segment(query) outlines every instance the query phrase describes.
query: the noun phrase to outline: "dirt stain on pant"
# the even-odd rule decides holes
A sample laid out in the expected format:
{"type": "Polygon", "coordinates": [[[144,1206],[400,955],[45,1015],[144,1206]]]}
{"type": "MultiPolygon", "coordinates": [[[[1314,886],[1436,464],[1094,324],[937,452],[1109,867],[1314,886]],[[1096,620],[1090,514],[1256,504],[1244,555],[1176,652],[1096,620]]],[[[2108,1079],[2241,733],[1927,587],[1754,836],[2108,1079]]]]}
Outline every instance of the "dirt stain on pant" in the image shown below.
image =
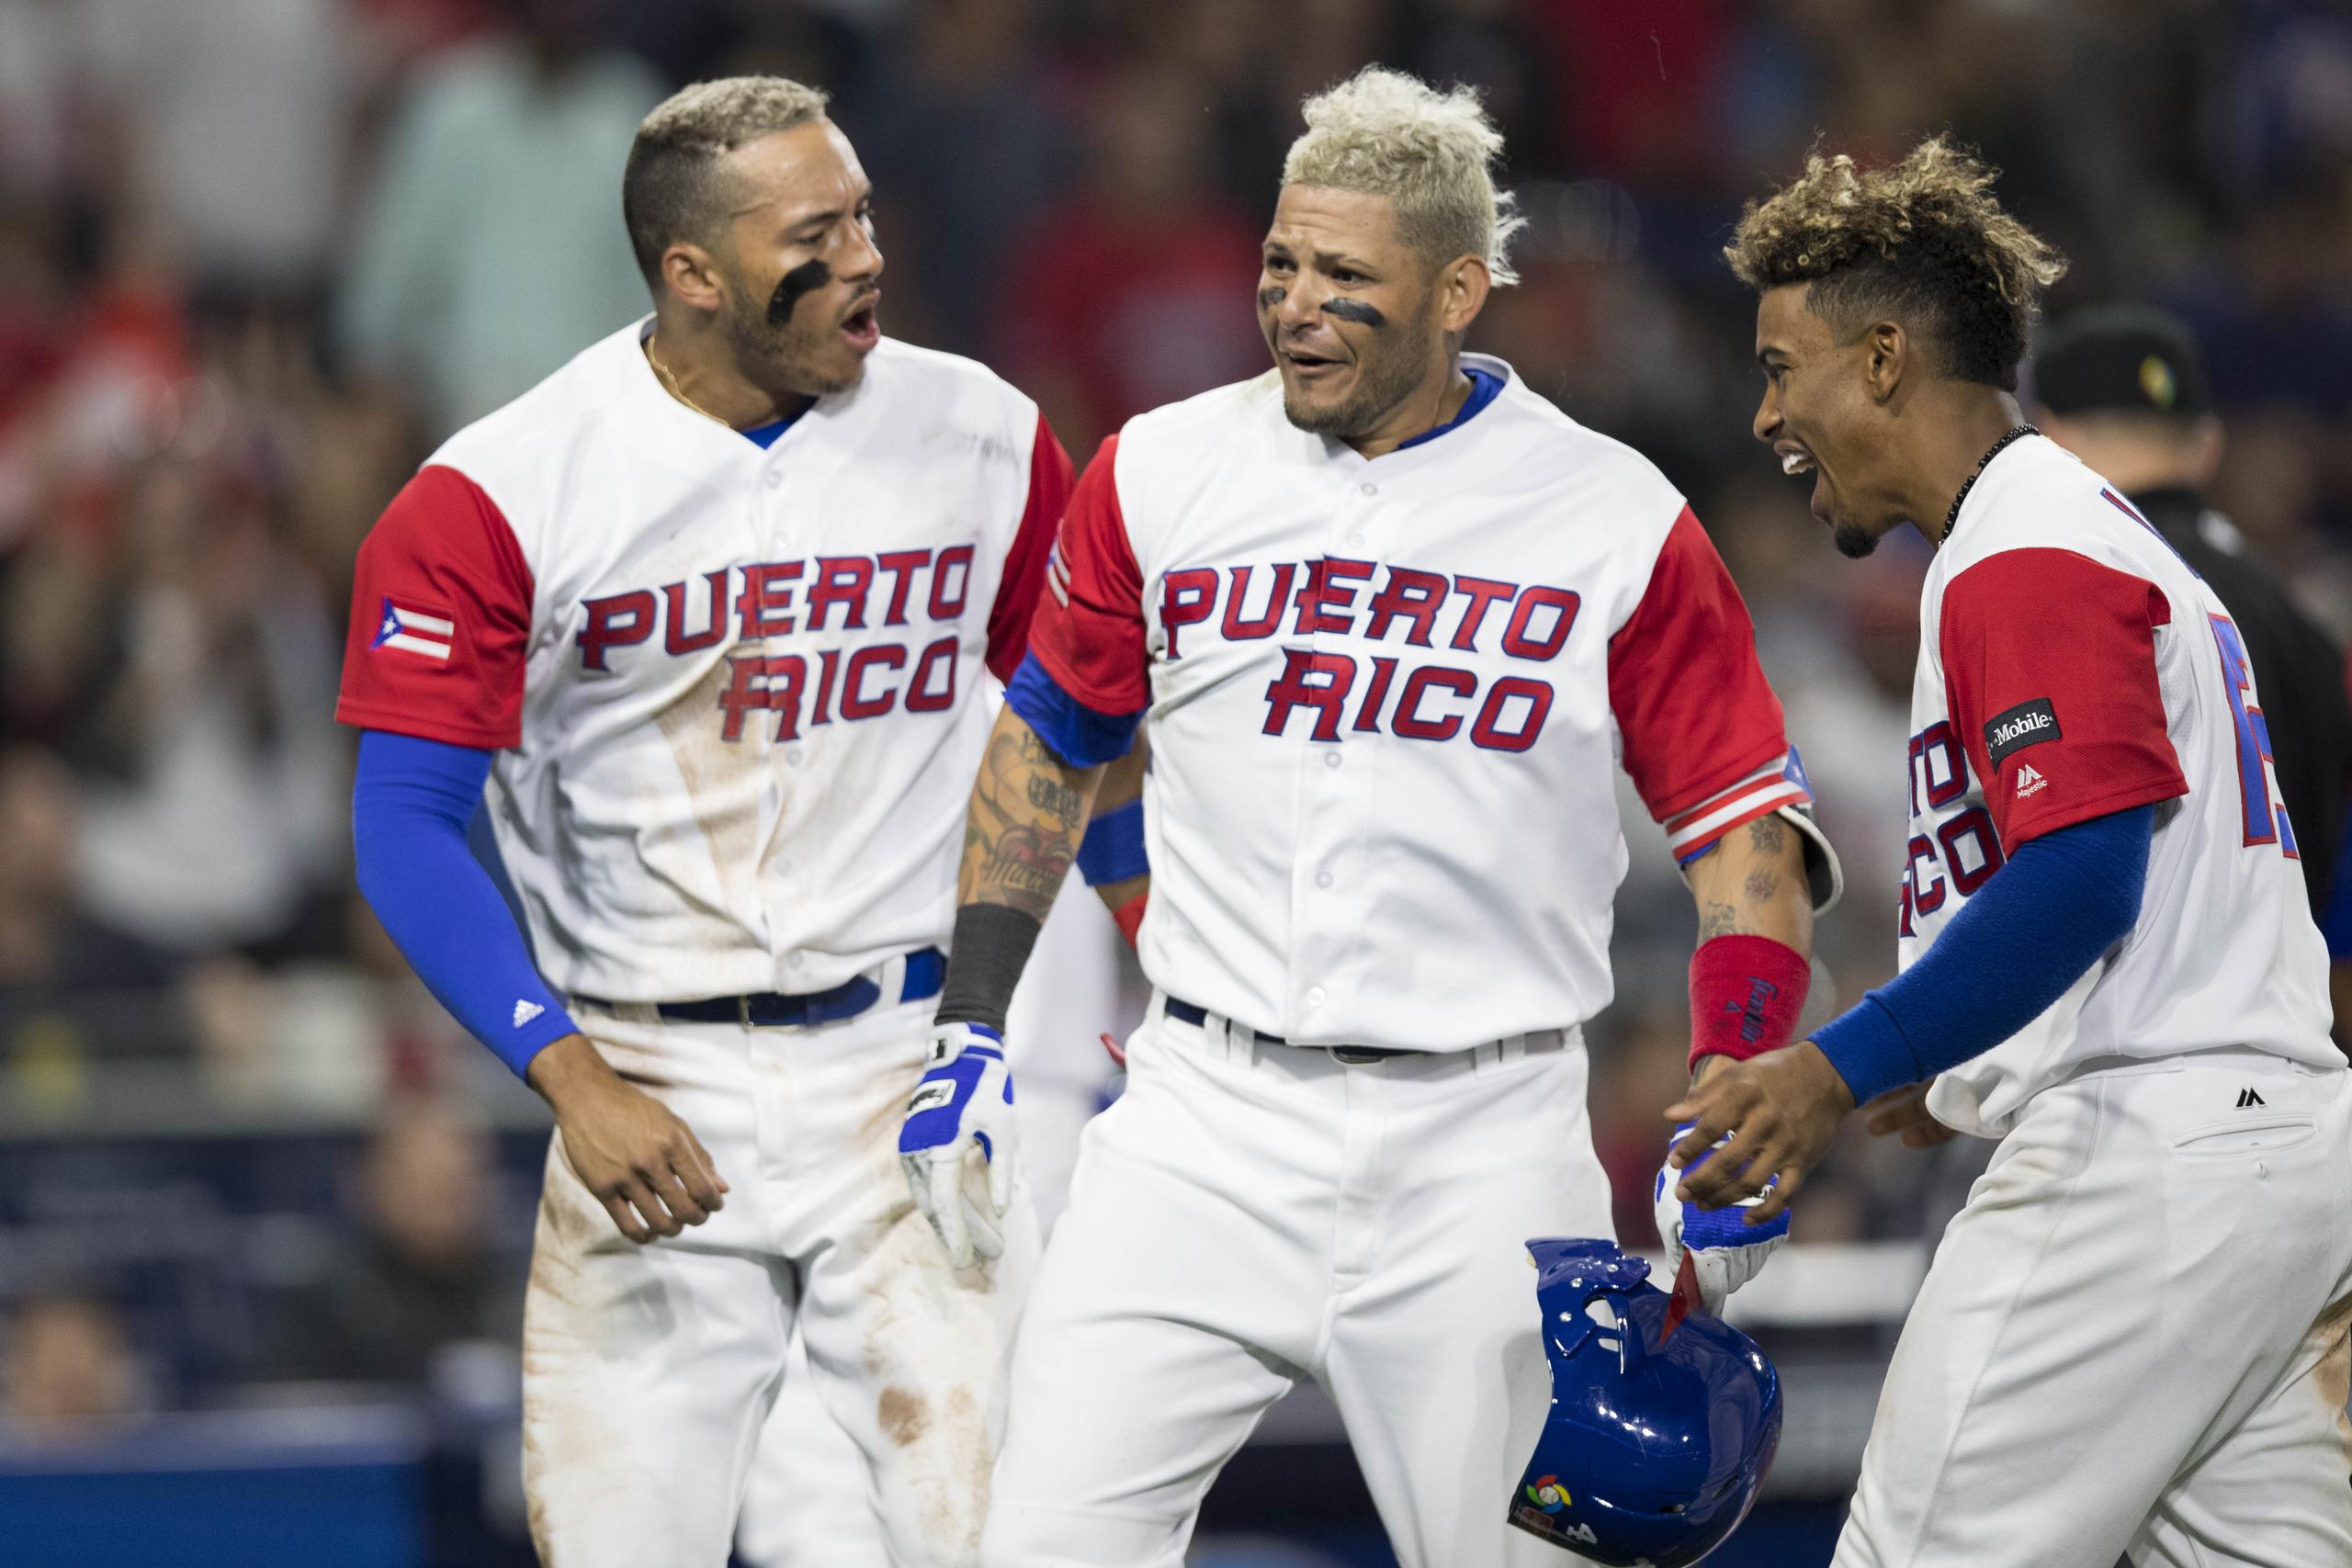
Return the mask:
{"type": "Polygon", "coordinates": [[[891,1443],[901,1449],[911,1447],[922,1438],[929,1424],[929,1412],[925,1402],[921,1395],[899,1387],[884,1389],[877,1402],[877,1420],[882,1431],[891,1443]]]}
{"type": "Polygon", "coordinates": [[[2322,1347],[2321,1357],[2314,1370],[2314,1384],[2334,1418],[2348,1461],[2352,1461],[2352,1411],[2347,1411],[2347,1404],[2352,1402],[2352,1296],[2332,1304],[2322,1315],[2312,1333],[2322,1347]]]}

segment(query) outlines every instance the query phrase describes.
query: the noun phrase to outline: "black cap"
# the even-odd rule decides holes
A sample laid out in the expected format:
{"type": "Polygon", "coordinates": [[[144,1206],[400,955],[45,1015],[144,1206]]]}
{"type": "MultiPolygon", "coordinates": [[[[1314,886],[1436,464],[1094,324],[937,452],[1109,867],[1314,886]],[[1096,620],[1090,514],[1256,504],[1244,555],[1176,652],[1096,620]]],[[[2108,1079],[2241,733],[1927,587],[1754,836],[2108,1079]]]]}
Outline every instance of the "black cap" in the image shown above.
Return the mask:
{"type": "Polygon", "coordinates": [[[2149,307],[2118,306],[2083,310],[2046,332],[2031,363],[2032,400],[2057,415],[2096,412],[2129,412],[2192,419],[2213,412],[2200,349],[2187,325],[2167,312],[2149,307]]]}

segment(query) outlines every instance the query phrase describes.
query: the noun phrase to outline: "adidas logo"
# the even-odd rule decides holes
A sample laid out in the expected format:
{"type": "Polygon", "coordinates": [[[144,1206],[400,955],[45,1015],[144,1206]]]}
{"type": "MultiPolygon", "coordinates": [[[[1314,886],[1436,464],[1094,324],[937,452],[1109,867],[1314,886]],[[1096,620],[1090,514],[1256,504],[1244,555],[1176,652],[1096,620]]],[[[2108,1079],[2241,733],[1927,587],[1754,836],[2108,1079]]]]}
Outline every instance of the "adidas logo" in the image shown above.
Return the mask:
{"type": "Polygon", "coordinates": [[[2045,786],[2048,782],[2046,778],[2029,764],[2021,767],[2016,780],[2016,795],[2020,798],[2031,795],[2045,786]]]}
{"type": "Polygon", "coordinates": [[[2242,1090],[2235,1103],[2238,1109],[2264,1106],[2266,1102],[2255,1089],[2248,1088],[2242,1090]]]}
{"type": "Polygon", "coordinates": [[[520,1028],[543,1014],[545,1010],[543,1006],[526,1000],[518,1000],[514,1007],[512,1021],[513,1027],[520,1028]]]}

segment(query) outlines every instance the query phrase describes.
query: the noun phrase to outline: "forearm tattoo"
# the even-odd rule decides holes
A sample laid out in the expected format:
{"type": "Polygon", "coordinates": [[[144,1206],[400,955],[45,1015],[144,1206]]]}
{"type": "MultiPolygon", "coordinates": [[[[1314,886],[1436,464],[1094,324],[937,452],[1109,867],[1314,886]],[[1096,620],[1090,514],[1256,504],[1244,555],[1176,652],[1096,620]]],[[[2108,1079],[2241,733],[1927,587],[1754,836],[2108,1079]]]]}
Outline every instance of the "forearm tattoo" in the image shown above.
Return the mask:
{"type": "Polygon", "coordinates": [[[959,885],[959,902],[1001,904],[1044,920],[1069,874],[1087,819],[1088,771],[1071,769],[1025,727],[1016,734],[992,736],[970,802],[959,885]]]}

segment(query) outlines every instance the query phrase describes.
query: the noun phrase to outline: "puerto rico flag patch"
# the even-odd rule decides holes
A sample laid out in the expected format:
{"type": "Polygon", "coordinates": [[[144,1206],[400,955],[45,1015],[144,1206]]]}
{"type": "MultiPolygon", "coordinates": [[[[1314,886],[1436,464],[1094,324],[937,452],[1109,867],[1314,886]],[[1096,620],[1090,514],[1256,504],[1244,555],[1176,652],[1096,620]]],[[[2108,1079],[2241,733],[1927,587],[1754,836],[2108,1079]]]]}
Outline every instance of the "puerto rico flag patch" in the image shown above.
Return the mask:
{"type": "Polygon", "coordinates": [[[455,627],[453,619],[398,604],[389,595],[383,599],[377,631],[369,648],[377,651],[394,649],[445,664],[452,656],[455,627]]]}

